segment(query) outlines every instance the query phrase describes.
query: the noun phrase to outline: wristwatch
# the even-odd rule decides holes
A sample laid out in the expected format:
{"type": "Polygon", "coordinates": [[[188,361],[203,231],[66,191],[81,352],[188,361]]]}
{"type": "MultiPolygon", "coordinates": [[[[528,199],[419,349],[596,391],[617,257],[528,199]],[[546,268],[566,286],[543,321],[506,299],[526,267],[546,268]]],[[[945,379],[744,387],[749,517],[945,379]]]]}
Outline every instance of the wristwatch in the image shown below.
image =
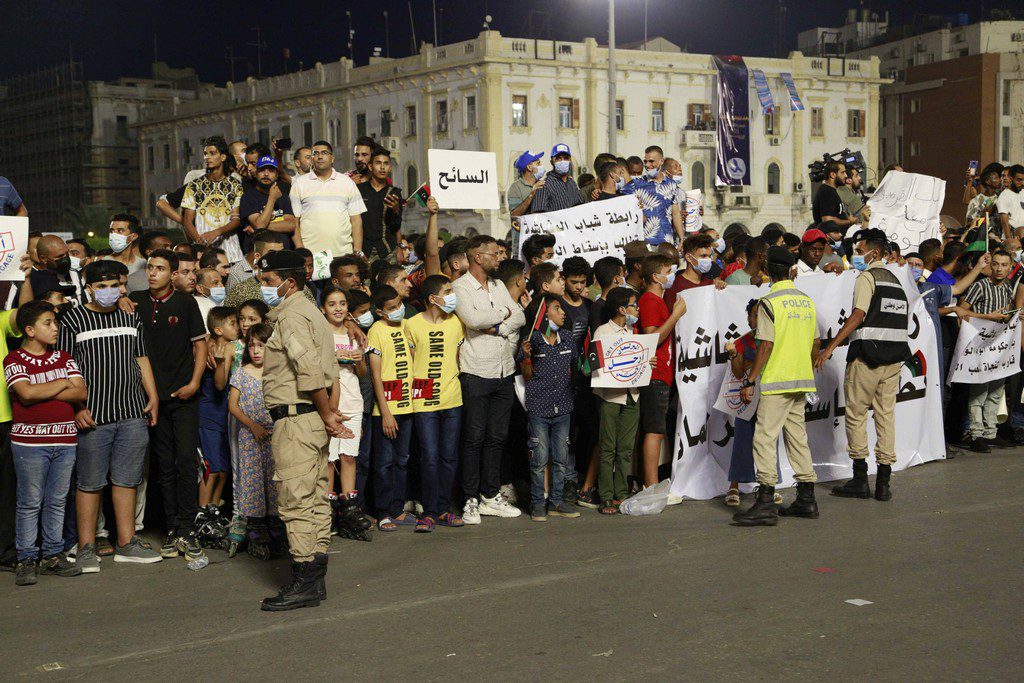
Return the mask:
{"type": "Polygon", "coordinates": [[[746,378],[742,381],[741,386],[741,388],[745,388],[754,387],[755,383],[746,378]]]}

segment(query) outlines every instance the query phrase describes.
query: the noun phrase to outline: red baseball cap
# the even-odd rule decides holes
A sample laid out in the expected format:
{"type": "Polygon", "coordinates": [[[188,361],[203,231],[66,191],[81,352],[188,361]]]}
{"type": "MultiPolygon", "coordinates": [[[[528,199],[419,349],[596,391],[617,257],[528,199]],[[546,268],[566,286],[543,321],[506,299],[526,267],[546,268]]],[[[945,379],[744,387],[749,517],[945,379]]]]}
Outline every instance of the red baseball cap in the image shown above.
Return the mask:
{"type": "Polygon", "coordinates": [[[805,232],[802,238],[802,243],[813,243],[819,240],[826,242],[828,241],[828,239],[824,232],[816,228],[811,228],[805,232]]]}

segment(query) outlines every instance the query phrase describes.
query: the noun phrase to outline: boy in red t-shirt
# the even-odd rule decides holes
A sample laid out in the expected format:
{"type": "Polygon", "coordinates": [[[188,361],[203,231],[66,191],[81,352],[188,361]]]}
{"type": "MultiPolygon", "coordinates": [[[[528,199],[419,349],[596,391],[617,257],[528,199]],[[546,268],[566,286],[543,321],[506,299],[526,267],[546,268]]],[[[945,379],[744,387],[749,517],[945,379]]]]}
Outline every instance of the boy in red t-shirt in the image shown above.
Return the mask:
{"type": "Polygon", "coordinates": [[[670,312],[663,298],[666,290],[672,287],[675,279],[675,263],[669,258],[656,253],[644,258],[641,272],[645,290],[639,301],[640,327],[643,333],[659,335],[655,364],[649,385],[640,389],[640,429],[643,434],[642,453],[644,486],[652,486],[658,483],[657,470],[666,429],[666,418],[673,379],[672,362],[672,336],[676,323],[686,311],[685,301],[681,296],[676,299],[670,312]]]}
{"type": "Polygon", "coordinates": [[[12,396],[13,422],[10,439],[17,479],[17,508],[15,538],[17,552],[16,585],[34,585],[37,581],[37,573],[69,577],[81,574],[81,569],[67,560],[63,553],[63,534],[64,510],[75,459],[77,432],[72,402],[86,401],[86,385],[75,360],[67,353],[53,349],[58,333],[54,305],[38,299],[19,307],[16,324],[23,330],[25,340],[20,348],[8,354],[4,360],[5,379],[12,396]],[[38,541],[40,521],[42,529],[42,561],[38,541]]]}

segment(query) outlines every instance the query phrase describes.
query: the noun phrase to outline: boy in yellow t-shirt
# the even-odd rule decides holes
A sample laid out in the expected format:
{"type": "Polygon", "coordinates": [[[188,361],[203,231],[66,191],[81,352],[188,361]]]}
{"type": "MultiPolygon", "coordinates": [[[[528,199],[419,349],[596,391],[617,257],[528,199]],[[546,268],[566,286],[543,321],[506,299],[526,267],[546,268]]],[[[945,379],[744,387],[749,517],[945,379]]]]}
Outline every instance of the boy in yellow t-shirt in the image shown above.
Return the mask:
{"type": "Polygon", "coordinates": [[[462,396],[459,378],[458,353],[464,338],[462,322],[454,314],[457,299],[450,280],[445,275],[432,275],[423,280],[422,289],[427,310],[406,321],[407,337],[413,349],[413,398],[414,420],[421,450],[420,459],[423,512],[416,525],[415,532],[431,532],[436,523],[451,527],[464,526],[462,518],[450,511],[452,486],[459,459],[458,447],[461,430],[462,396]]]}
{"type": "Polygon", "coordinates": [[[401,296],[393,287],[384,284],[372,296],[372,304],[379,319],[368,331],[367,344],[376,402],[373,412],[374,484],[379,529],[386,532],[395,531],[398,525],[415,525],[417,521],[415,514],[403,512],[410,442],[413,424],[412,373],[412,353],[406,337],[405,308],[401,296]]]}

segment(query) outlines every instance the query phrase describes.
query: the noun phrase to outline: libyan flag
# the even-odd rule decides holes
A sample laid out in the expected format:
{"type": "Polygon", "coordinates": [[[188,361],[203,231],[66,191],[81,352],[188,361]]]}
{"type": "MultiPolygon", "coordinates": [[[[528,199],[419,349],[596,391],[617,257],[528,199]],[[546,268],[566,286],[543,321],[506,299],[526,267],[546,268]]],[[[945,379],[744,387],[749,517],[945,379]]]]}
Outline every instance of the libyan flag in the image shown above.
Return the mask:
{"type": "Polygon", "coordinates": [[[976,241],[972,243],[967,247],[966,252],[986,252],[988,249],[988,245],[987,234],[985,237],[976,241]]]}
{"type": "Polygon", "coordinates": [[[912,377],[918,377],[925,376],[927,372],[927,366],[924,355],[919,349],[909,360],[905,362],[905,366],[910,370],[912,377]]]}
{"type": "Polygon", "coordinates": [[[412,195],[421,206],[425,207],[427,202],[431,195],[428,183],[423,183],[412,195]]]}

